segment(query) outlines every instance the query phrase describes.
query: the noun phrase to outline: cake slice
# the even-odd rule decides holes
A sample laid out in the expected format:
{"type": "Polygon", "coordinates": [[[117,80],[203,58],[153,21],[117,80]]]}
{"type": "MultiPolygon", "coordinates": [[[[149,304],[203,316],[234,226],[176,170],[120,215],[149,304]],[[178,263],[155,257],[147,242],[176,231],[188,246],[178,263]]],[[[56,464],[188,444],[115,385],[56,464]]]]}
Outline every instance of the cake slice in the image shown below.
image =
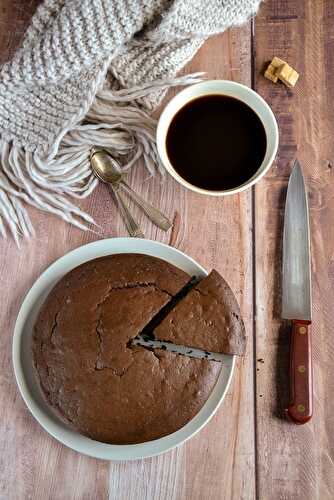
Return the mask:
{"type": "Polygon", "coordinates": [[[191,289],[189,293],[177,303],[174,307],[154,330],[154,338],[163,341],[169,341],[175,344],[184,345],[209,351],[233,355],[241,355],[245,354],[246,343],[245,328],[237,301],[230,287],[217,271],[212,270],[210,274],[191,289]]]}

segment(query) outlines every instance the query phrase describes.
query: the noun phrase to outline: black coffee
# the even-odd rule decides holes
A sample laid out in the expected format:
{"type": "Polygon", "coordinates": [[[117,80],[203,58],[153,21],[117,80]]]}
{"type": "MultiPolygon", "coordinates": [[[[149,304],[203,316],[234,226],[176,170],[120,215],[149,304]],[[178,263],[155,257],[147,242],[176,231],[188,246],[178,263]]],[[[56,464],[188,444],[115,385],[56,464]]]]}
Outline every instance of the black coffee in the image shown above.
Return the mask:
{"type": "Polygon", "coordinates": [[[266,148],[266,136],[264,127],[259,117],[249,106],[235,98],[219,95],[211,95],[195,99],[180,109],[170,124],[167,134],[166,144],[169,161],[180,176],[195,186],[209,190],[224,190],[237,187],[249,180],[256,172],[264,159],[266,148]]]}

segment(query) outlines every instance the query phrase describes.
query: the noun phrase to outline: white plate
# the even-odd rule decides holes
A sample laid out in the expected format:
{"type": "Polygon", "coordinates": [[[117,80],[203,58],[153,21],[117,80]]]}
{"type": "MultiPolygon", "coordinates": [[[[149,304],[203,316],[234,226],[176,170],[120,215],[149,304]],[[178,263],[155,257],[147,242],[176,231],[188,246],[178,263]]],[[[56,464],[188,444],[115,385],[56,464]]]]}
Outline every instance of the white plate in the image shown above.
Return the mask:
{"type": "Polygon", "coordinates": [[[206,271],[190,257],[172,247],[151,240],[128,238],[116,238],[97,241],[75,249],[55,262],[39,277],[26,296],[19,312],[15,326],[12,352],[15,376],[22,396],[32,414],[45,430],[62,443],[76,451],[97,458],[111,460],[126,460],[144,458],[163,453],[179,445],[199,431],[211,418],[224,398],[232,377],[234,366],[234,356],[227,356],[214,389],[209,398],[198,414],[182,428],[174,433],[159,439],[141,444],[127,445],[111,445],[95,441],[77,433],[68,427],[55,416],[44,401],[34,374],[31,350],[32,328],[40,307],[46,296],[58,280],[76,266],[95,258],[111,254],[126,253],[140,253],[154,256],[165,260],[192,275],[203,277],[207,275],[206,271]]]}

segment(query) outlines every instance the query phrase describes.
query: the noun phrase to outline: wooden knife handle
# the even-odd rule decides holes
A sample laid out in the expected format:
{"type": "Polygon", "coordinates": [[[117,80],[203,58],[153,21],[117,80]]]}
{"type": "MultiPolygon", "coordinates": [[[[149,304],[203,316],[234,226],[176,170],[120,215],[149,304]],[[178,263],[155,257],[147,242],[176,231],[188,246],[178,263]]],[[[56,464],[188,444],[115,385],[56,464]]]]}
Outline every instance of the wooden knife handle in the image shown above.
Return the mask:
{"type": "Polygon", "coordinates": [[[307,422],[311,419],[313,410],[313,378],[312,357],[310,321],[293,320],[292,325],[290,357],[290,404],[286,411],[290,419],[297,424],[303,424],[307,422]]]}

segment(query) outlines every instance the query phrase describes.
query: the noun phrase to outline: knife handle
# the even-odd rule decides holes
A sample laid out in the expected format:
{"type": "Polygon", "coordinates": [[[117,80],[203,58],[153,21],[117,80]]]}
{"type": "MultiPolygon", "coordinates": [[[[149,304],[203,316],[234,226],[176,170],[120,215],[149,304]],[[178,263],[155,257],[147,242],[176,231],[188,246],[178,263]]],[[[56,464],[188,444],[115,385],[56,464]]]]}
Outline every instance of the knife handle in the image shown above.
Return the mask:
{"type": "Polygon", "coordinates": [[[292,326],[290,356],[290,404],[286,411],[289,418],[296,424],[303,424],[307,422],[311,419],[313,410],[313,379],[312,356],[310,321],[292,320],[292,326]]]}

